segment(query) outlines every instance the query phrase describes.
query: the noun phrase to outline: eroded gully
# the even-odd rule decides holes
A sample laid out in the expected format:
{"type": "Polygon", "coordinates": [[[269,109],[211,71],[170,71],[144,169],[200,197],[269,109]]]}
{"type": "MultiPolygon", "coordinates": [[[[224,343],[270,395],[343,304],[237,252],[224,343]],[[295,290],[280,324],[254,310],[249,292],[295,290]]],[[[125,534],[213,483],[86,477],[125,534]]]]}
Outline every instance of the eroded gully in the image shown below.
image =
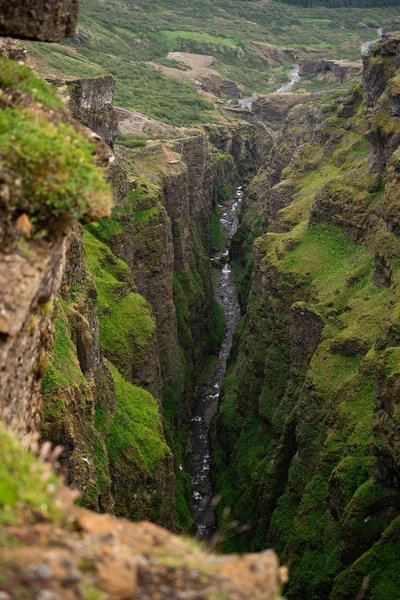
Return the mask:
{"type": "Polygon", "coordinates": [[[229,249],[232,238],[238,226],[238,217],[243,195],[242,187],[238,187],[233,197],[220,205],[222,213],[219,221],[221,226],[226,232],[226,244],[224,249],[212,256],[211,260],[220,266],[216,291],[216,297],[225,312],[226,320],[226,330],[215,368],[212,375],[206,383],[199,385],[196,391],[196,397],[193,415],[190,423],[186,462],[186,468],[192,480],[194,513],[197,537],[201,539],[210,538],[215,531],[216,525],[215,510],[210,470],[211,464],[211,445],[209,435],[209,429],[213,418],[217,410],[220,390],[225,373],[227,362],[232,346],[233,333],[240,318],[240,309],[233,277],[232,269],[229,258],[229,249]]]}

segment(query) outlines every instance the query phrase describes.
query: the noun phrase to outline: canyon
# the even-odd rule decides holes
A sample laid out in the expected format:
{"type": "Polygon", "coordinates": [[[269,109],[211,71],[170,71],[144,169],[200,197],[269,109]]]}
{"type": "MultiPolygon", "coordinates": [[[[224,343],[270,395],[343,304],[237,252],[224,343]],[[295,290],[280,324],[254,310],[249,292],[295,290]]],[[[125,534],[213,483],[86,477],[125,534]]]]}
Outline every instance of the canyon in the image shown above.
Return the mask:
{"type": "MultiPolygon", "coordinates": [[[[5,41],[0,60],[2,161],[0,175],[0,359],[1,377],[0,554],[2,598],[108,598],[279,599],[282,589],[291,600],[384,600],[398,597],[400,504],[398,387],[399,371],[398,225],[400,116],[399,88],[400,34],[388,33],[362,57],[363,85],[323,94],[301,94],[281,111],[257,101],[251,117],[188,128],[150,127],[161,136],[133,149],[118,139],[119,123],[137,128],[137,113],[114,107],[115,79],[110,75],[70,79],[51,76],[42,81],[23,65],[26,54],[20,42],[5,41]],[[174,533],[195,534],[218,549],[219,556],[174,533]]],[[[68,1],[57,25],[43,18],[41,32],[10,15],[0,23],[4,33],[53,41],[69,34],[75,6],[68,1]]],[[[306,66],[320,72],[321,60],[311,59],[306,66]]]]}

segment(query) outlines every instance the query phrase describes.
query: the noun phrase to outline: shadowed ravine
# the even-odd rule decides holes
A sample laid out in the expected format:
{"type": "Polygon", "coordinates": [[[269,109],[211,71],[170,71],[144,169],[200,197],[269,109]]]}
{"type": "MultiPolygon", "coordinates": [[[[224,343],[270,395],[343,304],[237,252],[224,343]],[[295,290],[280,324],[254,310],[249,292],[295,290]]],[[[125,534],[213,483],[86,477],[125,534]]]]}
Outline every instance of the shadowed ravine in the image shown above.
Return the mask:
{"type": "Polygon", "coordinates": [[[225,374],[227,361],[232,345],[232,337],[240,317],[240,309],[236,293],[232,270],[229,259],[229,245],[238,225],[238,215],[243,195],[242,188],[239,186],[234,197],[221,204],[222,214],[219,220],[220,224],[227,232],[225,248],[213,256],[211,260],[220,264],[219,278],[216,290],[216,297],[225,312],[226,320],[226,332],[221,346],[217,363],[214,372],[206,383],[198,386],[194,410],[190,425],[186,463],[186,467],[192,479],[193,491],[194,515],[198,538],[209,538],[215,530],[215,514],[213,502],[213,493],[210,474],[211,454],[211,448],[209,436],[209,427],[218,406],[218,398],[223,378],[225,374]]]}

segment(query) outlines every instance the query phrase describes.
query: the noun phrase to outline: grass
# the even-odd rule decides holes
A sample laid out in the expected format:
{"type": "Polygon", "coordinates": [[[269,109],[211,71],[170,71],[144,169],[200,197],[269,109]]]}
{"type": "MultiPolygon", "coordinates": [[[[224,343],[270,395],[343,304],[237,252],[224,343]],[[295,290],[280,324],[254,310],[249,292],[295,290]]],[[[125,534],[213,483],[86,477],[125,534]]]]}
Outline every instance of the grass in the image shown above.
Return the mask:
{"type": "Polygon", "coordinates": [[[111,202],[111,191],[103,177],[103,173],[94,163],[95,146],[76,131],[74,127],[61,119],[56,120],[53,110],[63,114],[60,101],[47,85],[32,76],[27,69],[4,59],[0,59],[0,85],[5,93],[11,93],[18,88],[18,94],[0,114],[0,141],[2,148],[2,169],[9,181],[10,200],[6,215],[10,220],[24,213],[28,215],[33,226],[34,235],[42,237],[50,235],[74,218],[78,219],[88,215],[94,218],[108,214],[111,202]]]}
{"type": "MultiPolygon", "coordinates": [[[[172,51],[187,51],[203,54],[212,54],[216,59],[214,66],[222,76],[233,79],[243,86],[245,94],[270,92],[285,80],[285,74],[279,68],[269,70],[251,48],[251,41],[264,42],[284,48],[313,47],[321,58],[360,59],[358,36],[366,40],[375,38],[376,8],[341,8],[333,10],[323,7],[304,8],[266,0],[255,2],[231,0],[198,0],[195,4],[185,5],[182,0],[155,0],[150,6],[143,0],[129,1],[122,6],[100,4],[94,0],[82,0],[79,27],[81,43],[75,44],[70,41],[51,46],[38,43],[29,43],[29,52],[38,62],[38,68],[42,73],[82,77],[111,72],[117,80],[116,103],[174,125],[187,125],[211,121],[215,116],[209,104],[198,93],[195,86],[165,76],[144,63],[152,61],[168,64],[167,54],[172,51]],[[245,51],[245,59],[236,58],[239,45],[245,51]],[[368,24],[371,28],[357,29],[360,22],[368,24]]],[[[380,21],[397,15],[397,8],[380,8],[380,21]]]]}
{"type": "Polygon", "coordinates": [[[116,412],[107,441],[107,447],[109,459],[114,465],[118,462],[120,468],[129,470],[129,464],[124,464],[127,456],[141,469],[153,473],[155,469],[164,458],[170,454],[169,448],[160,436],[161,426],[161,420],[157,402],[151,395],[142,388],[132,385],[124,379],[115,367],[111,364],[110,366],[115,385],[116,399],[116,412]]]}
{"type": "Polygon", "coordinates": [[[57,315],[54,324],[54,334],[53,343],[47,366],[47,369],[42,381],[42,392],[44,395],[57,388],[80,387],[84,388],[86,381],[80,369],[75,346],[71,339],[67,324],[68,311],[66,303],[60,300],[60,305],[57,310],[57,315]]]}
{"type": "Polygon", "coordinates": [[[89,231],[85,231],[84,238],[84,246],[88,268],[92,275],[97,288],[98,297],[100,333],[100,340],[106,356],[126,377],[130,377],[149,359],[150,348],[155,334],[155,324],[149,303],[140,295],[132,292],[133,284],[128,266],[122,261],[116,258],[108,247],[102,242],[94,237],[89,231]]]}
{"type": "Polygon", "coordinates": [[[0,466],[0,522],[2,526],[12,523],[16,524],[19,518],[29,511],[49,520],[56,520],[60,515],[60,511],[54,503],[59,484],[55,476],[49,472],[40,462],[22,448],[21,443],[0,425],[0,454],[2,458],[0,466]]]}

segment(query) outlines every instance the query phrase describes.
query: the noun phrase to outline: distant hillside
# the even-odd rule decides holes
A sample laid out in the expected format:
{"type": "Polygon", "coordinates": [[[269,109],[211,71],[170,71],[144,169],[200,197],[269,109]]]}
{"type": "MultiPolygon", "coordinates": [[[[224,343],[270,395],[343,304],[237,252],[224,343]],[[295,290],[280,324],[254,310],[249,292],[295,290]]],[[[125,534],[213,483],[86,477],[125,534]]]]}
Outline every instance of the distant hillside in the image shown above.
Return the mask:
{"type": "MultiPolygon", "coordinates": [[[[215,120],[218,116],[218,102],[214,111],[208,95],[201,97],[195,84],[196,76],[190,81],[169,77],[155,68],[154,63],[168,68],[177,66],[167,58],[170,52],[186,52],[213,56],[212,68],[225,80],[234,81],[241,87],[243,97],[273,92],[288,81],[291,58],[284,60],[270,60],[270,56],[260,44],[266,44],[275,48],[291,48],[298,54],[312,53],[312,58],[360,60],[360,44],[377,38],[376,28],[395,24],[400,15],[397,7],[377,8],[339,8],[332,10],[324,6],[316,6],[311,9],[269,0],[196,0],[189,3],[183,0],[81,0],[78,30],[73,38],[61,44],[46,45],[38,42],[30,43],[28,51],[39,74],[67,77],[84,77],[112,73],[116,80],[116,104],[124,108],[136,110],[174,126],[183,126],[215,120]]],[[[331,2],[379,2],[379,0],[325,0],[331,2]]],[[[288,0],[298,2],[325,2],[322,0],[288,0]]],[[[394,0],[381,0],[382,6],[394,0]]]]}
{"type": "Polygon", "coordinates": [[[282,3],[303,7],[320,6],[331,8],[340,8],[344,7],[359,8],[382,7],[388,7],[399,6],[400,4],[399,0],[275,0],[282,3]]]}

